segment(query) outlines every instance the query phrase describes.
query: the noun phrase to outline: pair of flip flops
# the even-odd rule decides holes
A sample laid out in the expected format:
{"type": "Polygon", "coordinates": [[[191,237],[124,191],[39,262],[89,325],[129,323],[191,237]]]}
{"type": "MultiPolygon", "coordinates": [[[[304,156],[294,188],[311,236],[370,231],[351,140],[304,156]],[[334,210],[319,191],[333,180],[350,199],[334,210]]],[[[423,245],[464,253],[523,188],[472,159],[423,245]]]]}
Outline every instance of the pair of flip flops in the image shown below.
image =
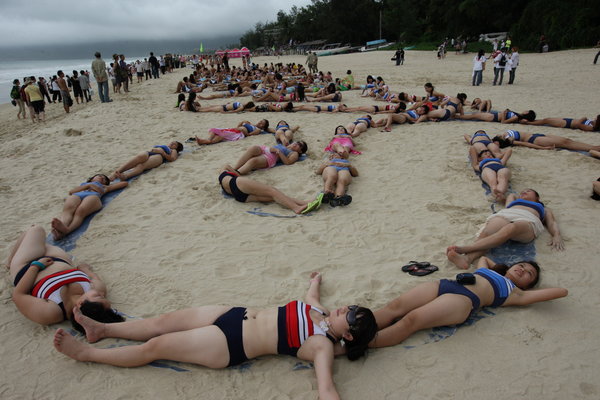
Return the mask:
{"type": "Polygon", "coordinates": [[[324,197],[324,193],[319,193],[316,198],[316,199],[309,203],[305,209],[300,213],[302,214],[306,214],[312,211],[318,210],[322,204],[323,202],[324,197]]]}
{"type": "Polygon", "coordinates": [[[324,194],[322,202],[326,204],[328,203],[332,207],[342,206],[346,206],[350,204],[352,201],[352,196],[346,194],[344,195],[335,197],[334,193],[329,192],[324,194]]]}
{"type": "Polygon", "coordinates": [[[408,264],[403,266],[402,269],[403,272],[407,272],[413,276],[424,276],[432,273],[438,271],[438,267],[427,262],[410,261],[408,264]]]}

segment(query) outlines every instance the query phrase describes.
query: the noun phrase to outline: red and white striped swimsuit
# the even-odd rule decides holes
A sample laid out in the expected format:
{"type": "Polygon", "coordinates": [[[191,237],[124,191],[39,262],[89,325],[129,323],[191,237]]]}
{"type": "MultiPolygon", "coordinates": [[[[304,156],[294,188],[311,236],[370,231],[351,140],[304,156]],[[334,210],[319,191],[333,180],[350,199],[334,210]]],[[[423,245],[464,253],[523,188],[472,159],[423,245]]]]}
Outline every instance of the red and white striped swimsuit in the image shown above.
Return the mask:
{"type": "Polygon", "coordinates": [[[59,305],[63,302],[60,292],[62,287],[68,284],[77,282],[82,288],[85,293],[91,288],[90,279],[84,272],[78,269],[69,269],[58,272],[45,277],[35,284],[31,292],[31,295],[39,298],[50,300],[59,305]]]}
{"type": "Polygon", "coordinates": [[[286,354],[296,356],[299,349],[304,342],[310,337],[316,334],[326,336],[326,332],[313,322],[310,316],[310,310],[312,309],[324,315],[326,313],[317,308],[299,301],[293,301],[278,309],[278,354],[286,354]]]}

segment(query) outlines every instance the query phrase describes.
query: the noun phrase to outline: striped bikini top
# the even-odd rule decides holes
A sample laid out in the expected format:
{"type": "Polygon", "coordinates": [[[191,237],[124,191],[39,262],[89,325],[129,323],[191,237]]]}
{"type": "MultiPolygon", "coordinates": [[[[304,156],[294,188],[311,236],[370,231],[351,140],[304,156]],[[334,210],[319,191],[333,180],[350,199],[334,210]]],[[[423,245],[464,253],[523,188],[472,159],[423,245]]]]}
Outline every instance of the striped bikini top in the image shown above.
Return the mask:
{"type": "Polygon", "coordinates": [[[278,354],[286,354],[296,356],[299,349],[308,338],[316,334],[326,336],[326,332],[318,325],[313,322],[310,316],[311,308],[325,316],[325,313],[317,308],[299,301],[293,301],[278,309],[278,348],[277,350],[278,354]]]}
{"type": "Polygon", "coordinates": [[[487,268],[479,268],[473,274],[481,276],[487,280],[493,288],[494,292],[494,300],[491,306],[493,307],[497,307],[503,304],[511,293],[515,287],[515,284],[510,280],[494,271],[487,268]]]}
{"type": "Polygon", "coordinates": [[[50,300],[59,305],[63,302],[60,292],[62,287],[71,283],[76,283],[80,284],[84,292],[90,291],[91,285],[89,276],[79,269],[68,269],[50,275],[45,277],[35,284],[30,294],[38,298],[50,300]]]}

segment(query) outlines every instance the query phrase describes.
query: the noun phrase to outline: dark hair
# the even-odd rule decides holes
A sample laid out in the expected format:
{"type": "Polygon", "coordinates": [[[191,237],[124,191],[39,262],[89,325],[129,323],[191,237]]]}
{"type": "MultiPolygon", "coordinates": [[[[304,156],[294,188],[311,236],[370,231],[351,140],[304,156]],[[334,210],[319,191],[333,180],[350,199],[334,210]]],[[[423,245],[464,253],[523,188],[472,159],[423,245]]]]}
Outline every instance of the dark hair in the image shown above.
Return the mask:
{"type": "Polygon", "coordinates": [[[249,109],[255,107],[255,104],[251,101],[247,103],[243,106],[243,110],[249,109]]]}
{"type": "MultiPolygon", "coordinates": [[[[103,323],[111,323],[122,322],[126,319],[117,313],[116,311],[110,308],[105,308],[101,303],[97,302],[92,302],[85,300],[80,308],[81,313],[86,316],[96,321],[103,323]]],[[[73,314],[70,319],[72,325],[74,329],[85,335],[85,330],[75,319],[73,314]]]]}
{"type": "Polygon", "coordinates": [[[303,154],[307,152],[308,148],[307,143],[303,141],[299,141],[297,142],[300,146],[300,154],[303,154]]]}
{"type": "Polygon", "coordinates": [[[540,269],[539,264],[534,261],[526,260],[522,260],[524,261],[519,261],[514,263],[509,266],[502,264],[496,264],[489,268],[492,270],[505,277],[506,272],[513,266],[517,264],[522,263],[530,264],[536,270],[537,274],[534,280],[528,286],[524,288],[519,288],[525,290],[529,289],[533,287],[538,283],[540,275],[540,269]]]}
{"type": "Polygon", "coordinates": [[[406,110],[406,103],[402,102],[400,102],[397,107],[395,111],[395,113],[398,113],[406,110]]]}
{"type": "Polygon", "coordinates": [[[425,111],[425,115],[426,114],[430,111],[431,111],[430,107],[427,105],[421,105],[421,107],[423,107],[425,111]]]}
{"type": "Polygon", "coordinates": [[[485,51],[483,49],[479,49],[478,54],[478,56],[476,57],[480,58],[485,55],[485,51]]]}
{"type": "Polygon", "coordinates": [[[187,111],[196,112],[195,105],[194,107],[194,102],[196,98],[196,94],[195,92],[191,92],[190,94],[189,92],[188,100],[186,101],[186,105],[187,111]]]}
{"type": "Polygon", "coordinates": [[[177,104],[175,108],[178,108],[182,102],[185,102],[185,94],[183,93],[181,93],[178,95],[177,104]]]}
{"type": "Polygon", "coordinates": [[[267,119],[263,119],[265,122],[263,130],[265,130],[266,131],[269,127],[269,121],[267,119]]]}
{"type": "Polygon", "coordinates": [[[334,94],[336,92],[336,88],[334,83],[329,83],[329,85],[327,87],[326,92],[329,94],[334,94]]]}
{"type": "Polygon", "coordinates": [[[540,200],[541,197],[539,193],[535,190],[531,188],[527,189],[530,190],[534,192],[536,195],[539,203],[540,202],[542,204],[540,200]]]}
{"type": "Polygon", "coordinates": [[[13,85],[14,83],[15,85],[20,81],[18,79],[14,79],[13,81],[13,85]]]}
{"type": "Polygon", "coordinates": [[[284,106],[283,111],[288,112],[294,112],[294,109],[293,102],[290,101],[284,106]]]}
{"type": "Polygon", "coordinates": [[[106,183],[107,182],[108,182],[107,185],[110,183],[110,179],[106,175],[102,174],[96,174],[86,180],[88,183],[92,181],[96,176],[100,176],[104,178],[106,183]]]}
{"type": "Polygon", "coordinates": [[[100,52],[96,52],[95,55],[96,58],[100,58],[101,57],[101,53],[100,52]]]}
{"type": "Polygon", "coordinates": [[[520,119],[524,119],[530,121],[530,122],[535,120],[536,119],[536,115],[535,111],[531,110],[528,110],[526,113],[522,114],[515,113],[518,117],[519,121],[520,119]]]}
{"type": "Polygon", "coordinates": [[[346,74],[347,73],[349,75],[352,73],[351,70],[347,70],[346,74]]]}
{"type": "Polygon", "coordinates": [[[462,104],[464,105],[465,100],[467,99],[467,95],[464,93],[459,93],[458,92],[457,97],[461,103],[462,104]]]}
{"type": "Polygon", "coordinates": [[[431,92],[435,91],[434,90],[434,85],[433,87],[432,83],[428,82],[426,83],[425,83],[424,87],[427,88],[431,88],[431,92]]]}
{"type": "Polygon", "coordinates": [[[596,131],[600,130],[600,114],[598,115],[597,115],[593,128],[594,131],[596,131]]]}
{"type": "Polygon", "coordinates": [[[183,144],[178,141],[176,141],[177,145],[176,150],[179,154],[182,151],[184,147],[183,144]]]}
{"type": "Polygon", "coordinates": [[[377,326],[375,318],[371,310],[363,307],[358,307],[356,311],[356,323],[351,326],[349,330],[353,337],[352,341],[344,339],[347,358],[352,361],[357,360],[365,354],[369,344],[373,339],[377,333],[377,326]]]}
{"type": "Polygon", "coordinates": [[[305,101],[306,97],[305,96],[305,88],[303,84],[299,82],[296,88],[297,100],[300,101],[305,101]]]}
{"type": "Polygon", "coordinates": [[[505,148],[511,146],[512,144],[509,140],[502,137],[498,135],[497,135],[492,138],[492,142],[498,142],[499,147],[501,148],[505,148]]]}
{"type": "Polygon", "coordinates": [[[334,130],[334,135],[338,134],[337,133],[338,128],[341,128],[339,127],[343,128],[346,134],[348,133],[347,128],[342,125],[338,125],[334,130]]]}

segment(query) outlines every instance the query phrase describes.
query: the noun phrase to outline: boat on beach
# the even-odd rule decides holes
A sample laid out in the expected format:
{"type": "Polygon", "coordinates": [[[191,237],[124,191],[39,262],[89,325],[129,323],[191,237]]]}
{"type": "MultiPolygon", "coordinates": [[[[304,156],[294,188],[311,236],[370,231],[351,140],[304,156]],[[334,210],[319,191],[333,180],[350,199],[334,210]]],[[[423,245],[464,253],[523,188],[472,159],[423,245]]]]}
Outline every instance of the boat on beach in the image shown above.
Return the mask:
{"type": "Polygon", "coordinates": [[[360,50],[361,52],[365,52],[377,50],[395,44],[392,42],[387,42],[387,40],[383,39],[378,39],[380,40],[376,40],[368,42],[367,42],[365,46],[361,47],[360,50]]]}
{"type": "Polygon", "coordinates": [[[350,51],[352,49],[350,45],[341,45],[341,43],[335,43],[331,44],[328,44],[324,46],[320,49],[316,51],[315,52],[317,56],[322,57],[320,56],[325,56],[345,53],[350,51]]]}

